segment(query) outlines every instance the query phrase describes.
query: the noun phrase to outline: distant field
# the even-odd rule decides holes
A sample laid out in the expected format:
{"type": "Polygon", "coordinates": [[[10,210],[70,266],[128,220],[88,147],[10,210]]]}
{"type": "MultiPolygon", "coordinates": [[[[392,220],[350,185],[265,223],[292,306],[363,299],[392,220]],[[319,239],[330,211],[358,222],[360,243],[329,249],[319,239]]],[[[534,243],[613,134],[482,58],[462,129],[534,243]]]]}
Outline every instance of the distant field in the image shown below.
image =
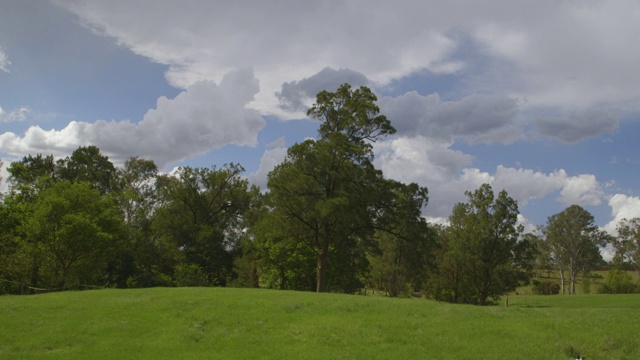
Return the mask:
{"type": "MultiPolygon", "coordinates": [[[[593,294],[597,294],[599,289],[608,281],[608,271],[593,271],[589,278],[588,289],[588,293],[593,294]]],[[[537,271],[535,279],[539,281],[550,281],[559,284],[561,283],[559,271],[537,271]]],[[[584,294],[586,289],[584,287],[584,277],[579,277],[576,286],[576,290],[577,294],[584,294]]],[[[516,292],[521,295],[532,295],[533,293],[530,285],[518,288],[516,292]]],[[[640,280],[636,271],[627,271],[633,282],[639,282],[640,280]]],[[[565,289],[568,293],[570,284],[568,278],[568,274],[565,274],[565,289]]]]}
{"type": "Polygon", "coordinates": [[[640,342],[638,335],[640,320],[640,295],[514,296],[509,296],[509,306],[477,307],[442,303],[421,299],[396,299],[377,296],[356,296],[253,289],[209,288],[155,288],[134,290],[103,290],[0,297],[0,359],[524,359],[570,359],[571,353],[578,352],[590,359],[640,359],[640,342]]]}

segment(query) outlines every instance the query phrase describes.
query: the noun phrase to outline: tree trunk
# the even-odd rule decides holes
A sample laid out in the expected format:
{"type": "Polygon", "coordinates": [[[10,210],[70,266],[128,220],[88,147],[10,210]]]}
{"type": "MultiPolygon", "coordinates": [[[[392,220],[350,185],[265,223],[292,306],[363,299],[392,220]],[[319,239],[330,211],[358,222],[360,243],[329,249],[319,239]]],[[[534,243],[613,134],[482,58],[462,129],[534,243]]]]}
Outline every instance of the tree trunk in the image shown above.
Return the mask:
{"type": "Polygon", "coordinates": [[[327,292],[327,258],[326,254],[318,254],[317,265],[317,283],[316,292],[327,292]]]}
{"type": "Polygon", "coordinates": [[[561,286],[563,296],[565,293],[565,287],[564,272],[561,268],[560,270],[561,286]]]}

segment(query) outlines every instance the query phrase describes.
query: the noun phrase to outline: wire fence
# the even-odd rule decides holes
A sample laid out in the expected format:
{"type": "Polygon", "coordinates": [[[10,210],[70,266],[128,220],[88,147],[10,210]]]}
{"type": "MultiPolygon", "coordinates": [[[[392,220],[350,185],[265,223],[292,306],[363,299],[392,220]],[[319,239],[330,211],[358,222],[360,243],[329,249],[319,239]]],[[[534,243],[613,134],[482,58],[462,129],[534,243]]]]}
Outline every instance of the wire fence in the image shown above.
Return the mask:
{"type": "Polygon", "coordinates": [[[57,292],[71,290],[84,290],[101,289],[101,286],[82,284],[78,284],[70,285],[62,287],[54,288],[42,288],[30,286],[26,283],[20,282],[4,279],[0,279],[0,283],[11,284],[10,286],[0,288],[0,294],[4,293],[13,294],[21,294],[21,295],[42,293],[51,292],[57,292]]]}

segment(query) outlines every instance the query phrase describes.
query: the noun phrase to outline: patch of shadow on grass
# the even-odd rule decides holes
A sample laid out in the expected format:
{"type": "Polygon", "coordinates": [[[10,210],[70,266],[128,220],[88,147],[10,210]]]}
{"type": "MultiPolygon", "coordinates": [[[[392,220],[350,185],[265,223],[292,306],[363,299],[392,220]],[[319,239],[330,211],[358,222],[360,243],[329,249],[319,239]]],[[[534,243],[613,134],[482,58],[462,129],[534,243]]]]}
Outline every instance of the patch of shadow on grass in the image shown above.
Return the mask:
{"type": "Polygon", "coordinates": [[[196,321],[192,322],[189,328],[188,334],[188,338],[193,341],[197,343],[201,342],[205,337],[205,329],[207,322],[205,321],[196,321]]]}

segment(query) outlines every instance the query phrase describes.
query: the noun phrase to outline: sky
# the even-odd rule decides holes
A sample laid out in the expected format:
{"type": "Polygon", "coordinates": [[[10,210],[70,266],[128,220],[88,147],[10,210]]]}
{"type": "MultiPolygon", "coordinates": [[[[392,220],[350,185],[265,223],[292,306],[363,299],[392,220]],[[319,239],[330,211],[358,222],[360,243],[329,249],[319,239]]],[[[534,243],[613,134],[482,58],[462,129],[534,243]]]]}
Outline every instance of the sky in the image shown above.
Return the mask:
{"type": "Polygon", "coordinates": [[[265,190],[267,173],[285,158],[287,147],[316,135],[318,123],[304,116],[320,90],[334,91],[341,83],[369,87],[377,94],[380,111],[388,117],[398,133],[374,144],[376,166],[389,178],[427,186],[430,199],[422,214],[434,223],[448,218],[455,203],[468,200],[464,194],[488,182],[496,192],[504,190],[519,203],[521,221],[529,231],[572,204],[580,205],[593,214],[598,225],[613,233],[618,220],[640,216],[640,2],[636,0],[597,1],[431,0],[260,1],[160,0],[0,0],[0,156],[5,165],[32,153],[66,157],[79,146],[95,145],[118,166],[132,155],[154,160],[163,172],[179,166],[219,167],[232,162],[242,164],[250,181],[265,190]]]}

